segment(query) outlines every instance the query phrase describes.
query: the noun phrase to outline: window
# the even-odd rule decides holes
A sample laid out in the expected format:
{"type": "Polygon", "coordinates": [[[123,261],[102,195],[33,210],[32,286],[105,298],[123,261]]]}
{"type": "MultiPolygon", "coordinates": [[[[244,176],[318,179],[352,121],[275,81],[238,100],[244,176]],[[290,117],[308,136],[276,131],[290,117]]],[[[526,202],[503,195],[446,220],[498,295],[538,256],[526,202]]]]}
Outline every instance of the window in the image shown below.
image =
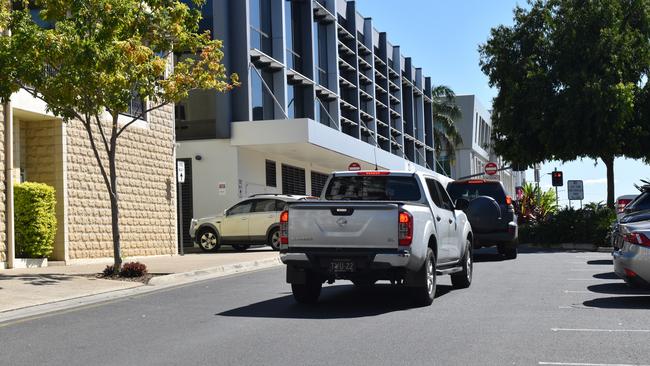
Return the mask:
{"type": "Polygon", "coordinates": [[[228,211],[228,216],[232,215],[245,214],[250,212],[251,210],[252,202],[254,201],[244,201],[234,206],[229,210],[228,211]]]}
{"type": "Polygon", "coordinates": [[[313,26],[314,30],[314,58],[316,62],[316,72],[315,81],[320,85],[327,88],[329,87],[328,74],[328,44],[327,25],[315,22],[313,26]]]}
{"type": "Polygon", "coordinates": [[[251,211],[255,213],[274,212],[276,209],[276,200],[272,199],[267,199],[263,200],[256,200],[254,206],[253,211],[251,211]]]}
{"type": "Polygon", "coordinates": [[[442,207],[442,202],[438,193],[435,185],[435,181],[432,179],[426,179],[427,186],[432,200],[435,205],[436,206],[440,208],[442,207]]]}
{"type": "Polygon", "coordinates": [[[272,41],[272,16],[270,0],[251,0],[250,3],[250,47],[260,50],[270,56],[273,56],[272,41]]]}
{"type": "Polygon", "coordinates": [[[259,69],[251,70],[251,87],[253,120],[269,120],[274,118],[274,102],[273,97],[269,89],[273,91],[273,75],[266,71],[262,71],[258,74],[259,69]],[[259,77],[261,73],[262,78],[259,77]]]}
{"type": "Polygon", "coordinates": [[[311,174],[311,180],[312,196],[320,197],[328,178],[328,175],[312,171],[311,174]]]}
{"type": "Polygon", "coordinates": [[[625,207],[627,209],[631,211],[637,211],[650,209],[650,191],[647,191],[642,193],[638,196],[630,203],[625,207]]]}
{"type": "Polygon", "coordinates": [[[304,195],[306,194],[305,171],[304,169],[282,164],[282,194],[304,195]]]}
{"type": "Polygon", "coordinates": [[[283,211],[288,209],[288,205],[287,202],[282,201],[278,200],[276,200],[276,211],[283,211]]]}
{"type": "Polygon", "coordinates": [[[276,162],[274,161],[266,160],[266,186],[271,187],[277,187],[276,176],[277,176],[276,169],[276,162]]]}
{"type": "Polygon", "coordinates": [[[459,198],[464,198],[470,201],[480,196],[487,196],[494,199],[501,204],[505,204],[506,200],[506,196],[503,188],[499,182],[487,182],[481,183],[481,181],[477,181],[477,183],[463,182],[455,182],[449,183],[447,190],[452,199],[456,200],[459,198]]]}
{"type": "Polygon", "coordinates": [[[415,177],[411,176],[335,176],[330,181],[325,194],[326,200],[351,200],[404,201],[419,201],[421,198],[420,189],[415,177]]]}
{"type": "Polygon", "coordinates": [[[290,119],[295,118],[305,118],[304,98],[305,88],[297,85],[288,85],[287,87],[288,101],[287,114],[290,119]]]}
{"type": "Polygon", "coordinates": [[[453,211],[455,206],[444,187],[437,181],[434,181],[435,184],[439,192],[442,204],[442,208],[453,211]]]}
{"type": "Polygon", "coordinates": [[[287,45],[286,60],[287,68],[303,73],[303,64],[302,57],[303,53],[302,24],[302,19],[301,15],[305,1],[299,0],[285,0],[285,32],[287,45]]]}
{"type": "Polygon", "coordinates": [[[132,117],[137,117],[141,119],[146,120],[146,116],[145,112],[146,108],[146,104],[144,100],[134,91],[132,94],[131,100],[128,106],[126,111],[122,114],[132,117]]]}

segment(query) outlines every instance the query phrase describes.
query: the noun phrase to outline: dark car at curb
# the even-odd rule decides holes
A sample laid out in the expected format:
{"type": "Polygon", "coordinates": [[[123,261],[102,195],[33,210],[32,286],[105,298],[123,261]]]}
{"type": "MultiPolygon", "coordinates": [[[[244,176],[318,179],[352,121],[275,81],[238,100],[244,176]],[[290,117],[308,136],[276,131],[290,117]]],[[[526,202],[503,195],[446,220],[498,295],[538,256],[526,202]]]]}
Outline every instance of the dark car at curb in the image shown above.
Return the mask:
{"type": "Polygon", "coordinates": [[[447,186],[447,190],[452,200],[465,199],[469,202],[469,207],[464,210],[472,227],[474,235],[474,248],[489,247],[497,247],[499,253],[509,259],[517,258],[518,242],[518,225],[512,199],[506,192],[501,181],[480,179],[469,179],[450,182],[447,186]]]}

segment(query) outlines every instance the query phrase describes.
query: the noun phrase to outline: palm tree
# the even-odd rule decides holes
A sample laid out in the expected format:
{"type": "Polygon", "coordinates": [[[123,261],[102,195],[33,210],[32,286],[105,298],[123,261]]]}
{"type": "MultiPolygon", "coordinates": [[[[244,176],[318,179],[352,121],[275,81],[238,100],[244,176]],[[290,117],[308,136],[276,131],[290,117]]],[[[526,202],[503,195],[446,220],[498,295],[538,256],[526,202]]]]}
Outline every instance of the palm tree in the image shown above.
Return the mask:
{"type": "Polygon", "coordinates": [[[456,147],[462,143],[462,139],[456,127],[455,123],[461,116],[461,110],[455,102],[455,94],[452,89],[443,85],[433,87],[432,93],[433,99],[433,120],[434,124],[433,133],[434,143],[436,155],[439,159],[441,153],[445,151],[451,165],[455,160],[455,153],[456,147]]]}

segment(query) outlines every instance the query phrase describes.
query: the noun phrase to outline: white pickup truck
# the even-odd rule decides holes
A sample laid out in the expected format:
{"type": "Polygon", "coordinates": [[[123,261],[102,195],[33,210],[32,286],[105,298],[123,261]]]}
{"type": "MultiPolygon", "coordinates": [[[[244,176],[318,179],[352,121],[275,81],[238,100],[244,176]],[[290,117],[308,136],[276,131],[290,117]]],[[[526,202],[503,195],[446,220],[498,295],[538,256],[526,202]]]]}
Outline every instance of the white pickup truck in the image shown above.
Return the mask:
{"type": "Polygon", "coordinates": [[[436,275],[450,274],[454,288],[467,288],[472,281],[472,231],[466,216],[462,211],[469,203],[462,198],[453,203],[444,187],[435,177],[420,172],[361,171],[333,173],[328,179],[320,201],[292,203],[280,216],[280,257],[287,267],[286,281],[291,284],[294,297],[300,303],[317,303],[324,282],[332,283],[338,279],[351,280],[356,286],[370,286],[379,280],[389,280],[394,284],[403,284],[411,289],[414,301],[419,305],[430,305],[435,297],[436,275]]]}

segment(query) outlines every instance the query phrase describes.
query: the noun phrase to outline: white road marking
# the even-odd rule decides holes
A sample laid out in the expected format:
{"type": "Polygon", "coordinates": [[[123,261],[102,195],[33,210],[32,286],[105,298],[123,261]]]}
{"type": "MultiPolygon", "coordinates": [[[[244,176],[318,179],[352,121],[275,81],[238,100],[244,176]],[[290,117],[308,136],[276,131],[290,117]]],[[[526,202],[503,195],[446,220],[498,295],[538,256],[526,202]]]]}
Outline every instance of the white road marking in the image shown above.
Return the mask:
{"type": "Polygon", "coordinates": [[[650,365],[632,364],[612,364],[590,363],[576,363],[556,362],[539,362],[538,365],[553,365],[574,366],[650,366],[650,365]]]}
{"type": "Polygon", "coordinates": [[[554,332],[566,331],[569,332],[595,332],[618,333],[650,333],[650,330],[642,329],[594,329],[582,328],[584,329],[579,328],[575,329],[567,328],[550,328],[554,332]]]}

